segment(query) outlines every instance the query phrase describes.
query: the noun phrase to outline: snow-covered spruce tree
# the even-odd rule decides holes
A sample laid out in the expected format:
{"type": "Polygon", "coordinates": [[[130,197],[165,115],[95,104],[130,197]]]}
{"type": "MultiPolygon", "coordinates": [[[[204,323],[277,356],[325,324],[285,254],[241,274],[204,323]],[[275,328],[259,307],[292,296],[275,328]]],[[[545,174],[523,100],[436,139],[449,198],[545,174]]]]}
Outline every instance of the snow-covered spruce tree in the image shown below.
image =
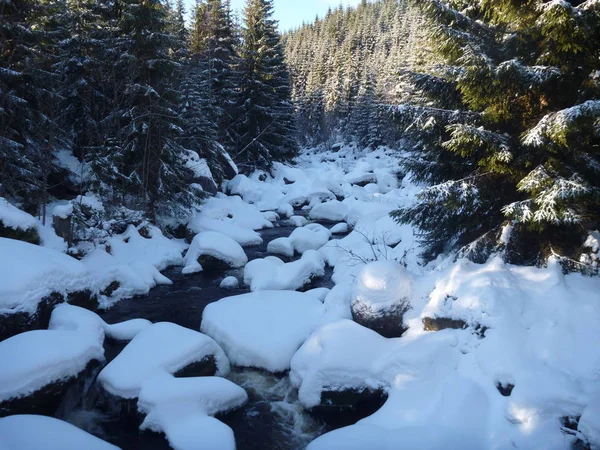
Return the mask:
{"type": "Polygon", "coordinates": [[[64,136],[57,122],[59,101],[57,95],[60,79],[55,70],[57,44],[64,35],[61,20],[64,15],[65,4],[61,1],[8,0],[0,3],[0,196],[6,196],[22,204],[25,209],[45,220],[47,203],[54,173],[53,152],[55,148],[64,144],[64,136]]]}
{"type": "Polygon", "coordinates": [[[276,21],[272,19],[273,9],[273,0],[248,0],[244,12],[245,25],[242,31],[243,42],[240,51],[240,63],[238,68],[241,79],[236,124],[237,144],[233,159],[245,170],[252,170],[256,168],[268,168],[276,161],[289,161],[298,153],[297,132],[293,106],[291,100],[291,90],[288,69],[284,60],[283,49],[277,29],[276,21]]]}
{"type": "Polygon", "coordinates": [[[198,198],[198,191],[192,187],[193,173],[186,165],[186,150],[178,141],[182,131],[177,110],[180,98],[177,88],[180,64],[171,58],[183,44],[174,36],[167,33],[167,12],[159,0],[123,0],[118,23],[122,56],[117,65],[120,74],[124,80],[123,95],[112,117],[120,126],[115,137],[107,140],[108,162],[112,169],[104,173],[109,177],[108,183],[118,192],[127,207],[143,209],[150,219],[155,219],[157,215],[177,215],[198,198]]]}
{"type": "Polygon", "coordinates": [[[429,258],[445,251],[463,249],[463,254],[483,259],[493,247],[495,239],[485,239],[498,232],[505,217],[512,221],[513,232],[505,247],[505,256],[511,262],[540,263],[553,252],[576,258],[589,230],[600,226],[600,125],[600,4],[596,1],[486,0],[476,3],[463,0],[422,0],[417,3],[430,21],[433,41],[445,64],[428,74],[409,74],[415,88],[427,100],[419,105],[403,105],[398,112],[424,134],[420,142],[426,147],[413,166],[417,178],[438,183],[423,192],[419,203],[412,208],[396,212],[394,216],[403,222],[411,222],[422,230],[429,258]]]}
{"type": "Polygon", "coordinates": [[[220,0],[208,0],[198,3],[194,12],[191,41],[191,52],[200,59],[199,64],[206,71],[207,87],[206,92],[213,106],[215,118],[219,129],[218,138],[228,151],[234,151],[236,138],[232,132],[232,126],[234,122],[235,106],[237,102],[239,78],[235,68],[239,63],[236,49],[237,39],[232,20],[229,2],[224,2],[220,0]]]}

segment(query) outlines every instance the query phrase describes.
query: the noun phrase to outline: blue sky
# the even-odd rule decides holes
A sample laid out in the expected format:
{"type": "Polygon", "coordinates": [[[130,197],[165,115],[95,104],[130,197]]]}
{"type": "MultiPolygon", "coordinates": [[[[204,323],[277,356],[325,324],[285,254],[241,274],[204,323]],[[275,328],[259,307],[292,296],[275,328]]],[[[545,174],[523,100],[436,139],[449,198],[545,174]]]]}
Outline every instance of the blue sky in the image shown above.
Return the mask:
{"type": "MultiPolygon", "coordinates": [[[[323,16],[329,7],[337,7],[340,3],[354,6],[359,4],[361,0],[274,0],[275,10],[275,18],[279,21],[281,30],[285,31],[298,26],[304,21],[310,22],[314,19],[316,15],[323,16]]],[[[232,0],[232,8],[241,10],[245,4],[247,0],[232,0]]],[[[187,0],[188,4],[188,9],[194,4],[193,0],[187,0]]]]}

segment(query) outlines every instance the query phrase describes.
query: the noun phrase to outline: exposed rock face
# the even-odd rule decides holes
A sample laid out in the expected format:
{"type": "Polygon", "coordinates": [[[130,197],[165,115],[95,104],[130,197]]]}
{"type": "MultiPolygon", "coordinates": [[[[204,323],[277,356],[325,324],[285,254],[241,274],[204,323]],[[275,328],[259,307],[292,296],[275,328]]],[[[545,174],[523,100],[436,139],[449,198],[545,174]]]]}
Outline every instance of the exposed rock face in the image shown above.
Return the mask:
{"type": "Polygon", "coordinates": [[[444,317],[439,318],[437,317],[426,317],[422,319],[425,331],[440,331],[446,329],[465,329],[467,326],[466,322],[462,320],[444,317]]]}
{"type": "Polygon", "coordinates": [[[233,267],[228,263],[209,255],[202,255],[198,258],[198,262],[202,267],[206,271],[225,271],[230,269],[233,267]]]}
{"type": "Polygon", "coordinates": [[[195,182],[196,183],[200,185],[204,191],[205,192],[209,194],[214,195],[218,192],[218,188],[215,182],[212,178],[206,177],[196,177],[195,182]]]}
{"type": "Polygon", "coordinates": [[[336,428],[354,424],[359,420],[372,414],[382,407],[387,399],[388,395],[386,391],[382,389],[374,389],[364,387],[339,390],[324,390],[321,395],[321,404],[310,409],[310,413],[336,428]]]}
{"type": "Polygon", "coordinates": [[[70,216],[65,217],[53,216],[53,227],[57,235],[62,238],[67,242],[67,246],[71,248],[73,241],[73,236],[72,217],[70,216]]]}
{"type": "Polygon", "coordinates": [[[0,220],[0,237],[24,241],[32,244],[39,245],[40,243],[40,237],[37,230],[34,228],[29,228],[24,230],[17,228],[13,228],[6,226],[0,220]]]}
{"type": "Polygon", "coordinates": [[[93,292],[89,290],[78,291],[67,294],[67,302],[72,305],[81,307],[87,309],[91,311],[95,311],[98,309],[98,305],[97,296],[93,292]]]}
{"type": "Polygon", "coordinates": [[[4,340],[23,332],[39,329],[44,329],[48,327],[50,321],[50,317],[53,309],[56,305],[64,301],[63,295],[57,293],[53,293],[41,300],[38,305],[36,312],[32,315],[24,312],[20,312],[12,314],[0,314],[0,341],[4,340]]]}
{"type": "Polygon", "coordinates": [[[365,265],[358,275],[353,288],[351,307],[352,316],[355,322],[377,332],[384,337],[392,338],[401,336],[406,330],[403,320],[404,313],[411,307],[410,300],[412,289],[412,282],[405,269],[399,264],[394,261],[378,261],[365,265]]]}

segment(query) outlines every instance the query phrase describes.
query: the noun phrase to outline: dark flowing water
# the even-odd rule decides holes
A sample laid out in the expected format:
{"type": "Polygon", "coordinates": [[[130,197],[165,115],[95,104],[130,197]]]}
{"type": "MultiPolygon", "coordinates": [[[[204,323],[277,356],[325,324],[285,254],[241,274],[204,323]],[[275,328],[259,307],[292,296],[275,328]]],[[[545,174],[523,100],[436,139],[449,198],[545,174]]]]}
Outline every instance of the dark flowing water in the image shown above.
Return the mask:
{"type": "MultiPolygon", "coordinates": [[[[285,375],[276,375],[256,370],[234,368],[227,378],[246,389],[250,400],[244,408],[219,418],[234,430],[238,450],[291,450],[302,449],[313,439],[326,431],[326,427],[304,411],[297,401],[297,393],[285,375]]],[[[224,272],[204,272],[183,276],[180,268],[170,268],[163,273],[173,281],[173,284],[155,288],[146,296],[121,301],[109,310],[99,313],[108,324],[136,318],[144,318],[154,322],[168,321],[199,331],[203,310],[209,304],[225,297],[250,292],[244,287],[228,291],[218,287],[224,277],[232,275],[243,281],[243,269],[224,272]]],[[[92,386],[81,407],[67,413],[66,420],[126,450],[165,450],[170,448],[163,436],[157,434],[139,432],[137,423],[128,422],[121,417],[118,411],[102,412],[95,408],[97,390],[92,386]]],[[[267,257],[266,246],[273,239],[289,236],[294,229],[283,222],[277,227],[261,231],[264,242],[261,246],[251,247],[245,249],[250,260],[267,257]]],[[[107,361],[114,359],[126,344],[107,341],[105,345],[107,361]]],[[[326,277],[315,281],[311,287],[331,287],[331,269],[327,269],[326,277]]]]}

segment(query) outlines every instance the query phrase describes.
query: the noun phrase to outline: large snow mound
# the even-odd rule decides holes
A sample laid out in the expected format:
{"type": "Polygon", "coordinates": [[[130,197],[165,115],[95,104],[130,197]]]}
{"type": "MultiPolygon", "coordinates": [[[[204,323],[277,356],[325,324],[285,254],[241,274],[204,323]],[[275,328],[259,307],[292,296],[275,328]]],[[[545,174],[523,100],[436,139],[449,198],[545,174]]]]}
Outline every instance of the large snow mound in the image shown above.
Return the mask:
{"type": "Polygon", "coordinates": [[[290,234],[289,239],[294,249],[297,253],[302,254],[309,250],[317,250],[327,243],[331,236],[330,230],[319,224],[309,224],[296,229],[290,234]]]}
{"type": "Polygon", "coordinates": [[[244,270],[244,283],[249,286],[251,291],[266,290],[297,290],[309,284],[315,278],[324,276],[324,269],[325,265],[323,257],[317,252],[313,250],[309,250],[304,253],[300,260],[288,263],[284,263],[276,257],[270,257],[254,260],[247,264],[244,270]]]}
{"type": "Polygon", "coordinates": [[[4,238],[0,238],[0,303],[0,314],[9,314],[19,312],[34,313],[40,300],[54,292],[62,294],[89,289],[94,290],[93,284],[94,280],[86,269],[85,265],[73,258],[58,251],[16,240],[4,238]]]}
{"type": "Polygon", "coordinates": [[[210,337],[189,329],[170,323],[163,322],[155,324],[141,332],[131,341],[117,357],[100,372],[98,380],[109,393],[122,398],[137,398],[143,385],[150,377],[163,373],[172,374],[195,362],[199,362],[208,357],[214,357],[217,365],[218,375],[226,375],[229,370],[229,361],[219,346],[210,337]]]}
{"type": "Polygon", "coordinates": [[[14,415],[0,418],[0,449],[6,450],[118,450],[118,447],[108,443],[66,422],[50,417],[34,415],[14,415]]]}
{"type": "Polygon", "coordinates": [[[202,317],[201,331],[214,338],[228,356],[233,365],[260,368],[273,372],[280,372],[289,369],[292,356],[308,336],[320,323],[326,310],[318,298],[307,294],[290,291],[261,291],[222,299],[207,306],[202,317]]]}
{"type": "Polygon", "coordinates": [[[2,361],[2,370],[0,370],[0,401],[28,395],[51,383],[75,376],[84,370],[89,362],[93,360],[104,361],[103,339],[95,333],[82,333],[64,330],[36,330],[19,334],[4,341],[0,342],[0,361],[2,361]]]}
{"type": "Polygon", "coordinates": [[[240,244],[230,237],[218,232],[210,231],[202,232],[195,236],[185,256],[184,261],[185,266],[183,270],[184,273],[196,272],[202,269],[198,261],[201,256],[208,256],[221,261],[232,268],[241,268],[248,262],[248,258],[240,244]]]}

